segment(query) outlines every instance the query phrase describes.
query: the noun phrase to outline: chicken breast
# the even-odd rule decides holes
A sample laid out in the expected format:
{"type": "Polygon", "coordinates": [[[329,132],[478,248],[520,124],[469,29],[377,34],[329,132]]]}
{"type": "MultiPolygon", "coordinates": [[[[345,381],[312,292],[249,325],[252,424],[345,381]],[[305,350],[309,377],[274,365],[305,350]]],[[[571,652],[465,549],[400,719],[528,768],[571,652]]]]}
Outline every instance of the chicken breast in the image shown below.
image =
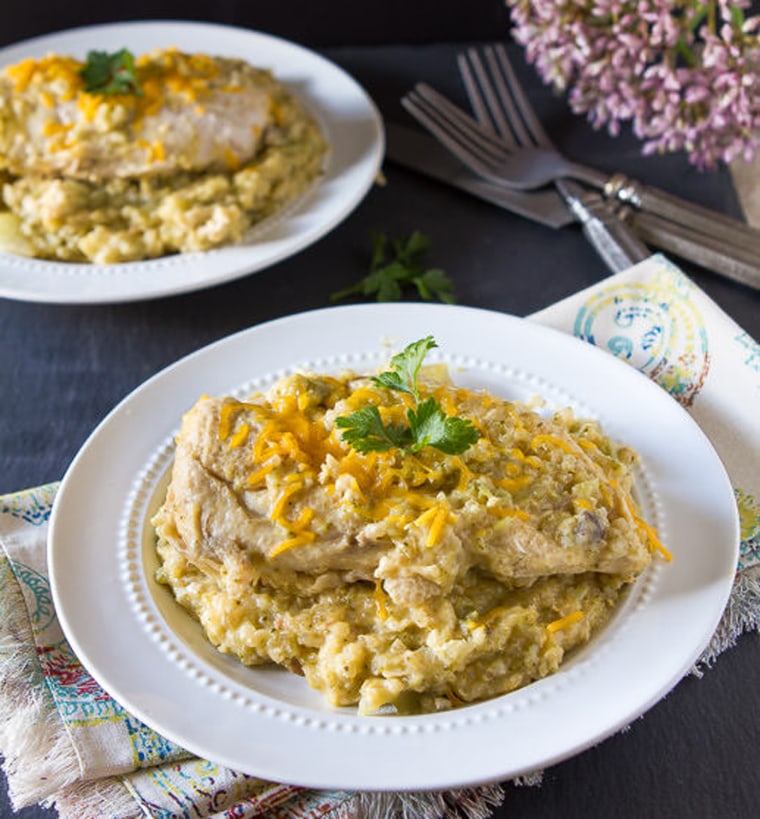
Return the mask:
{"type": "Polygon", "coordinates": [[[359,456],[340,441],[333,418],[351,411],[351,393],[367,391],[366,383],[299,375],[278,384],[270,396],[243,403],[230,398],[204,397],[185,415],[178,440],[170,489],[158,523],[162,537],[169,527],[190,560],[221,566],[244,555],[261,577],[322,576],[331,572],[355,579],[383,578],[391,595],[401,603],[450,592],[458,578],[474,565],[506,582],[524,582],[545,576],[592,571],[634,576],[649,563],[650,553],[646,538],[620,494],[619,479],[628,466],[599,452],[602,464],[569,437],[566,427],[504,402],[483,405],[483,396],[458,390],[458,413],[476,420],[487,433],[471,451],[455,459],[422,452],[406,456],[388,453],[384,467],[378,457],[359,456]],[[536,453],[526,456],[516,444],[516,435],[532,440],[536,453]],[[508,477],[519,468],[520,478],[508,477]]]}
{"type": "Polygon", "coordinates": [[[116,178],[165,176],[181,171],[234,170],[254,157],[267,140],[275,139],[278,126],[278,95],[282,90],[267,70],[255,68],[240,60],[161,49],[137,58],[134,66],[140,93],[87,93],[81,73],[84,64],[75,58],[52,55],[39,59],[29,59],[5,68],[0,77],[0,168],[19,176],[58,176],[93,181],[116,178]]]}

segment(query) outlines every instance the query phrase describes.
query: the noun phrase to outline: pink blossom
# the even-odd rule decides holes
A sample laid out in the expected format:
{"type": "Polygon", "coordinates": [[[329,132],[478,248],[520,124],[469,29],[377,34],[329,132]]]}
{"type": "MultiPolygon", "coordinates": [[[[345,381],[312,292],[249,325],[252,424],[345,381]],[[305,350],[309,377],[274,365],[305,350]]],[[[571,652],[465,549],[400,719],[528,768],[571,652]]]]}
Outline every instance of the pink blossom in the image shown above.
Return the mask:
{"type": "Polygon", "coordinates": [[[572,111],[585,114],[595,128],[606,127],[610,134],[618,135],[626,122],[641,141],[644,154],[686,151],[691,162],[699,167],[709,167],[741,157],[750,162],[760,143],[760,15],[749,15],[749,0],[514,0],[505,0],[511,12],[515,40],[525,47],[527,60],[534,64],[544,82],[567,94],[572,111]]]}

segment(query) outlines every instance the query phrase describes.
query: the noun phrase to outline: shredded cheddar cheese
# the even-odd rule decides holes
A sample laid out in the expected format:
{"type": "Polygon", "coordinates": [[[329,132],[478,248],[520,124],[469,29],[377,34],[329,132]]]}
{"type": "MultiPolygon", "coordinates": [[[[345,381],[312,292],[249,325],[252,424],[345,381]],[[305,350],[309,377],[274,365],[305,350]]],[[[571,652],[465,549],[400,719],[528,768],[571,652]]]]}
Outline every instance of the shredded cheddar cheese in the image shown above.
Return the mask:
{"type": "Polygon", "coordinates": [[[253,487],[259,484],[265,480],[266,476],[272,472],[277,467],[277,463],[273,460],[271,460],[246,477],[248,486],[253,487]]]}
{"type": "Polygon", "coordinates": [[[533,475],[525,474],[518,477],[507,477],[498,480],[498,485],[511,492],[518,491],[530,485],[535,479],[533,475]]]}
{"type": "Polygon", "coordinates": [[[278,497],[272,509],[271,515],[271,519],[280,524],[283,520],[283,515],[287,504],[291,497],[304,488],[300,482],[296,483],[294,482],[283,490],[278,497]]]}
{"type": "Polygon", "coordinates": [[[567,441],[555,435],[544,434],[540,434],[533,437],[530,444],[532,449],[536,449],[545,446],[554,447],[560,449],[570,455],[577,455],[577,448],[567,441]]]}
{"type": "Polygon", "coordinates": [[[659,552],[664,559],[669,562],[673,559],[672,554],[662,543],[655,528],[648,523],[639,515],[630,498],[622,496],[622,502],[635,525],[639,528],[646,538],[652,550],[659,552]]]}
{"type": "Polygon", "coordinates": [[[381,620],[386,620],[388,616],[387,600],[387,596],[384,591],[382,586],[382,582],[380,579],[376,579],[373,597],[377,608],[378,614],[381,620]]]}
{"type": "Polygon", "coordinates": [[[240,427],[235,434],[230,437],[229,444],[229,448],[234,448],[243,444],[247,439],[250,432],[250,425],[245,421],[240,427]]]}
{"type": "Polygon", "coordinates": [[[488,611],[482,616],[472,616],[463,621],[468,630],[472,631],[478,628],[487,626],[501,616],[511,612],[513,607],[507,606],[496,606],[488,611]]]}
{"type": "Polygon", "coordinates": [[[269,559],[274,558],[286,551],[298,546],[313,542],[316,536],[314,532],[307,531],[302,531],[291,537],[284,540],[269,552],[269,559]]]}
{"type": "Polygon", "coordinates": [[[584,616],[582,611],[576,611],[551,622],[546,627],[546,631],[551,634],[569,627],[576,624],[582,620],[584,616]]]}
{"type": "Polygon", "coordinates": [[[586,498],[578,497],[573,499],[574,506],[587,511],[593,511],[594,507],[593,503],[586,498]]]}

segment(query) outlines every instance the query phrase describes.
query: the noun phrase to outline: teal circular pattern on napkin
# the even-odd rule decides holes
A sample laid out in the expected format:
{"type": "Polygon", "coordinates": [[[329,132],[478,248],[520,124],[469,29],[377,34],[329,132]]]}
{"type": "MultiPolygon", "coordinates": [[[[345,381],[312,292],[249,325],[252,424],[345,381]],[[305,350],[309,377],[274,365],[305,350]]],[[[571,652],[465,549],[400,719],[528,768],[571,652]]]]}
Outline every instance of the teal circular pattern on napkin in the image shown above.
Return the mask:
{"type": "Polygon", "coordinates": [[[574,323],[573,332],[576,337],[606,349],[646,374],[686,407],[691,405],[699,392],[708,373],[710,360],[708,338],[703,320],[690,297],[695,286],[685,277],[666,270],[646,284],[632,282],[612,285],[596,293],[580,308],[574,323]]]}
{"type": "Polygon", "coordinates": [[[30,616],[31,624],[35,634],[41,634],[55,621],[55,613],[50,585],[48,579],[34,568],[13,560],[13,570],[19,582],[24,584],[34,599],[34,607],[30,609],[30,616]]]}

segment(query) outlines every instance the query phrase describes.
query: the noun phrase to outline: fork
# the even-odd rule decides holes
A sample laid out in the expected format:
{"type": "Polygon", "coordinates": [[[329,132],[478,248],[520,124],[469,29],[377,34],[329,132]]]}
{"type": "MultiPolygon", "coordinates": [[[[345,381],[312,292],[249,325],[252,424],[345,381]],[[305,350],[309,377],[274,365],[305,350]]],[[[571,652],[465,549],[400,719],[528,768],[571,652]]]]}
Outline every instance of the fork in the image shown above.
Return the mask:
{"type": "MultiPolygon", "coordinates": [[[[551,141],[527,100],[515,77],[504,50],[487,47],[482,51],[490,71],[486,71],[479,52],[473,48],[458,56],[458,66],[472,108],[479,123],[492,132],[496,132],[511,148],[518,149],[535,144],[542,148],[553,149],[551,141]],[[504,62],[500,71],[496,61],[504,62]],[[509,78],[507,87],[504,81],[505,74],[509,78]]],[[[582,227],[584,232],[612,272],[618,272],[651,255],[649,249],[621,219],[610,201],[606,200],[598,193],[589,191],[575,182],[558,178],[553,183],[582,227]]]]}
{"type": "MultiPolygon", "coordinates": [[[[631,209],[625,216],[637,234],[646,242],[698,264],[704,268],[756,289],[760,289],[760,250],[743,236],[738,237],[724,227],[724,233],[711,234],[670,220],[656,214],[631,209]]],[[[449,111],[455,118],[464,123],[482,139],[486,138],[503,152],[507,148],[496,136],[479,126],[475,120],[428,86],[419,85],[402,99],[403,106],[444,145],[479,177],[471,145],[473,137],[462,133],[446,115],[449,111]],[[418,93],[426,90],[431,102],[418,93]],[[432,116],[427,113],[426,106],[432,109],[432,116]],[[442,106],[443,114],[439,110],[438,105],[442,106]]],[[[752,234],[748,226],[733,222],[752,234]]],[[[713,214],[717,223],[720,214],[713,214]]]]}
{"type": "MultiPolygon", "coordinates": [[[[420,82],[402,101],[405,107],[453,153],[465,164],[484,178],[506,187],[523,190],[536,189],[563,177],[571,177],[603,191],[604,195],[698,232],[700,236],[711,237],[717,242],[731,242],[740,248],[739,254],[760,269],[760,232],[740,221],[679,198],[660,190],[633,181],[621,174],[608,175],[595,169],[568,160],[551,147],[537,145],[528,134],[522,148],[513,137],[504,138],[483,127],[465,112],[426,84],[420,82]],[[740,252],[743,247],[749,254],[740,252]]],[[[494,48],[493,68],[498,79],[492,85],[506,93],[505,99],[509,99],[507,78],[514,75],[502,45],[494,48]]],[[[523,92],[524,107],[531,108],[523,92]]]]}
{"type": "MultiPolygon", "coordinates": [[[[568,190],[569,182],[560,180],[554,183],[583,225],[584,231],[611,268],[616,269],[610,262],[620,264],[620,251],[634,259],[643,247],[634,236],[700,263],[737,281],[756,288],[760,286],[760,244],[747,234],[752,229],[741,224],[741,235],[733,238],[734,247],[728,250],[725,241],[708,235],[700,235],[691,228],[667,221],[656,215],[626,207],[616,216],[606,211],[597,194],[583,194],[580,185],[568,190]],[[629,230],[620,227],[618,218],[629,222],[629,230]]],[[[478,120],[492,131],[496,130],[505,142],[519,151],[527,144],[558,153],[533,109],[517,78],[503,46],[484,47],[482,59],[476,48],[458,56],[460,72],[472,106],[478,120]]],[[[752,230],[753,235],[760,239],[760,234],[752,230]]]]}

